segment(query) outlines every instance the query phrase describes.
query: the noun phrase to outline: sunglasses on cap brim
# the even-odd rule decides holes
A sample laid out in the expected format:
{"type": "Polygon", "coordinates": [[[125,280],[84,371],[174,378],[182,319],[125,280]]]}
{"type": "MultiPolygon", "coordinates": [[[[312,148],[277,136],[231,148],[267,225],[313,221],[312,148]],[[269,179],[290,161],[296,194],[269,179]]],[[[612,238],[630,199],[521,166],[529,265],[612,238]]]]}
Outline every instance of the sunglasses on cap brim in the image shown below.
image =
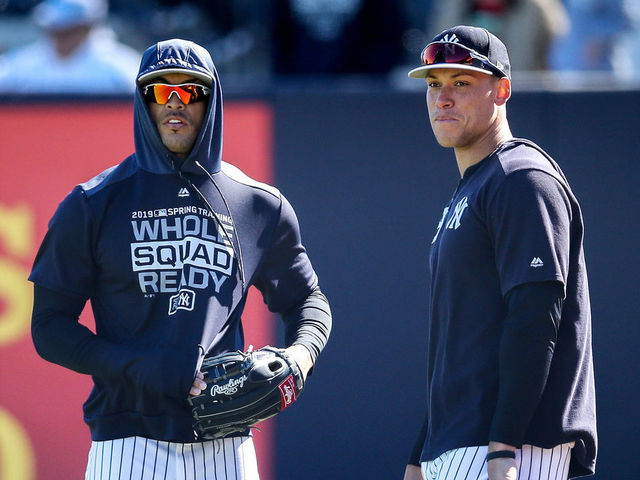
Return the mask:
{"type": "Polygon", "coordinates": [[[186,105],[204,100],[210,93],[211,89],[203,85],[194,83],[173,84],[159,83],[153,83],[143,87],[143,94],[146,100],[162,105],[167,104],[174,92],[182,102],[186,105]]]}
{"type": "Polygon", "coordinates": [[[422,64],[426,66],[445,64],[456,64],[464,66],[474,67],[486,71],[500,77],[506,76],[504,72],[488,60],[488,58],[478,53],[459,44],[444,42],[435,42],[426,46],[421,53],[422,64]]]}

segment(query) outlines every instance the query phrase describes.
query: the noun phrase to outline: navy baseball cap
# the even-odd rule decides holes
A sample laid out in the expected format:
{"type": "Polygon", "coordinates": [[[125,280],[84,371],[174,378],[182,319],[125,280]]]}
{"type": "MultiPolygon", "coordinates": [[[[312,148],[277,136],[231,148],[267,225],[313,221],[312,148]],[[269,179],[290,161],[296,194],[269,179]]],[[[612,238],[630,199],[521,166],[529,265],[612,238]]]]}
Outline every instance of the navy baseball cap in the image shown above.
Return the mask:
{"type": "Polygon", "coordinates": [[[483,28],[473,26],[459,25],[446,30],[437,35],[433,39],[423,50],[421,54],[422,66],[412,69],[407,75],[412,78],[425,78],[429,70],[436,68],[453,68],[471,70],[501,77],[511,78],[510,63],[506,47],[503,42],[487,30],[483,28]]]}
{"type": "Polygon", "coordinates": [[[214,72],[215,68],[209,52],[203,47],[191,41],[179,39],[171,39],[162,41],[146,49],[143,54],[137,79],[138,85],[144,85],[157,77],[175,73],[188,74],[203,81],[206,86],[212,87],[214,82],[214,72]]]}

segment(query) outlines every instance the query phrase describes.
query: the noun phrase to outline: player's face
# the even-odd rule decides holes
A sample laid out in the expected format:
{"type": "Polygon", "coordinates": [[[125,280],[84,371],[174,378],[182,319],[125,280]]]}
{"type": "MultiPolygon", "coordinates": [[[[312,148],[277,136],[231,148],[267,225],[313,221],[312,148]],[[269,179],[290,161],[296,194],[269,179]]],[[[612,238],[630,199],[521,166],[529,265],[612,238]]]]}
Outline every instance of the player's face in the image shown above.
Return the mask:
{"type": "Polygon", "coordinates": [[[490,141],[499,129],[500,117],[498,113],[499,106],[504,105],[509,95],[508,80],[478,72],[459,69],[431,69],[427,78],[427,103],[430,121],[436,140],[444,147],[460,149],[472,148],[485,140],[490,141]]]}
{"type": "MultiPolygon", "coordinates": [[[[185,158],[190,152],[200,131],[209,100],[208,96],[204,101],[192,102],[187,105],[183,103],[177,94],[172,94],[166,104],[162,105],[151,101],[147,103],[152,120],[155,124],[164,145],[173,153],[180,158],[185,158]]],[[[203,84],[202,82],[189,75],[180,73],[171,73],[154,79],[153,83],[165,83],[170,84],[193,83],[203,84]]]]}

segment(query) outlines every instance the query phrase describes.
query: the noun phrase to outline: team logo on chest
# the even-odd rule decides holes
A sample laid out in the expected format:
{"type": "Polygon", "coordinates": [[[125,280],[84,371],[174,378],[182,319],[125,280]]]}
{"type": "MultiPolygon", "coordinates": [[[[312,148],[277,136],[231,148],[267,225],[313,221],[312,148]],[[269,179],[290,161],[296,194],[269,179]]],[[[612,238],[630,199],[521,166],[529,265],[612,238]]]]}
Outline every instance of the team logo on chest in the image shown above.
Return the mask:
{"type": "Polygon", "coordinates": [[[452,230],[450,229],[457,230],[461,223],[461,219],[463,214],[467,208],[468,204],[467,197],[463,197],[455,206],[454,211],[452,215],[446,224],[446,228],[452,230]]]}
{"type": "Polygon", "coordinates": [[[446,229],[457,230],[461,224],[461,219],[464,213],[468,206],[468,201],[466,196],[457,203],[451,216],[447,219],[448,214],[450,209],[447,206],[443,211],[442,216],[437,227],[436,232],[433,238],[431,243],[433,244],[436,240],[444,224],[446,229]]]}
{"type": "Polygon", "coordinates": [[[195,299],[195,291],[185,288],[180,290],[177,294],[170,297],[169,304],[169,309],[168,314],[172,315],[178,311],[176,310],[183,310],[192,311],[194,307],[195,299]]]}
{"type": "Polygon", "coordinates": [[[445,219],[449,210],[449,207],[445,207],[443,211],[442,215],[437,227],[436,232],[433,238],[431,243],[433,244],[436,240],[441,229],[445,219]]]}

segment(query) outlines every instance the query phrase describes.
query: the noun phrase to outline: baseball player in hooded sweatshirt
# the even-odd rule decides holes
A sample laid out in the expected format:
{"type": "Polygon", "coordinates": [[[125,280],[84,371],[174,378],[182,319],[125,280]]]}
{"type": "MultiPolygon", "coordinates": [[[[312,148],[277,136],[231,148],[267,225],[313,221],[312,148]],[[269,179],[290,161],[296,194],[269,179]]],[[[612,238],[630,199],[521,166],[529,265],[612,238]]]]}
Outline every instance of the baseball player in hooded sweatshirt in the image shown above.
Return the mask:
{"type": "Polygon", "coordinates": [[[56,210],[33,265],[30,279],[34,284],[32,335],[37,352],[45,359],[93,378],[94,386],[83,408],[92,439],[85,479],[90,480],[160,478],[199,480],[225,479],[246,480],[259,478],[252,436],[246,432],[217,441],[201,441],[194,432],[188,398],[206,387],[198,368],[204,356],[245,349],[241,316],[251,284],[260,290],[269,309],[283,316],[287,350],[307,375],[327,341],[331,330],[331,313],[301,239],[298,222],[292,206],[277,189],[251,179],[235,167],[222,161],[223,108],[220,80],[208,51],[193,42],[175,39],[152,45],[143,55],[134,91],[134,154],[71,191],[56,210]],[[96,325],[95,334],[77,321],[87,301],[91,303],[96,325]]]}

